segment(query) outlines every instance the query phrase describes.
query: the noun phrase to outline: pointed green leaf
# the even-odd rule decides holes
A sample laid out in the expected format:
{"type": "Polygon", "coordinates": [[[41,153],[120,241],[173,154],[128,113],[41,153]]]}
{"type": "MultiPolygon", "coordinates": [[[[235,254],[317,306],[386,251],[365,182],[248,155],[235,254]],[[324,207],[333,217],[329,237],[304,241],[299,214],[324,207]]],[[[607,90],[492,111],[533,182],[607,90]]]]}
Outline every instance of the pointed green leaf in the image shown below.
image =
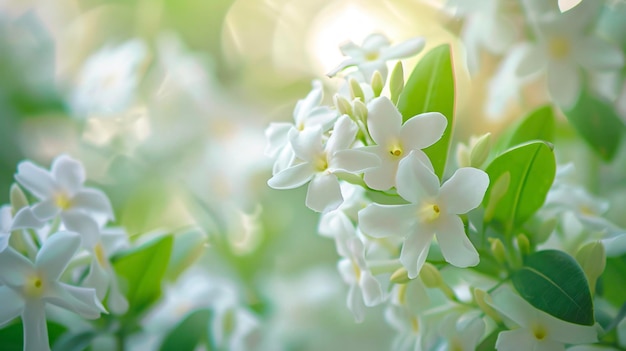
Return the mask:
{"type": "Polygon", "coordinates": [[[130,308],[129,312],[140,313],[158,299],[161,293],[161,283],[166,271],[172,250],[173,240],[171,235],[167,235],[152,240],[121,255],[114,258],[113,262],[115,270],[123,283],[130,308]]]}
{"type": "Polygon", "coordinates": [[[416,115],[427,112],[440,112],[445,116],[448,122],[445,132],[439,141],[424,150],[431,160],[436,174],[441,178],[444,171],[451,139],[454,116],[455,92],[455,85],[450,45],[444,44],[433,49],[424,56],[416,66],[410,76],[399,98],[397,106],[405,121],[416,115]]]}
{"type": "Polygon", "coordinates": [[[523,267],[512,275],[512,281],[519,294],[533,306],[557,318],[573,323],[585,325],[594,325],[594,317],[592,299],[588,283],[583,271],[574,258],[561,251],[555,250],[547,250],[534,253],[526,257],[523,267]]]}
{"type": "Polygon", "coordinates": [[[483,206],[489,210],[485,213],[490,215],[484,219],[488,222],[493,221],[502,227],[506,234],[511,234],[513,230],[521,225],[534,213],[541,207],[553,182],[556,171],[556,162],[551,148],[543,142],[535,141],[513,148],[494,159],[488,167],[486,171],[492,181],[485,195],[483,206]],[[508,177],[508,186],[504,193],[497,196],[491,196],[491,192],[502,177],[508,177]]]}
{"type": "Polygon", "coordinates": [[[198,345],[203,344],[209,346],[209,351],[212,341],[208,339],[209,337],[209,320],[211,316],[211,311],[207,309],[200,309],[194,311],[189,314],[166,336],[161,345],[160,350],[163,351],[193,351],[198,349],[198,345]]]}
{"type": "Polygon", "coordinates": [[[539,108],[531,112],[521,120],[505,132],[498,142],[496,150],[505,150],[523,143],[535,140],[541,140],[553,143],[555,132],[555,120],[554,113],[551,106],[547,105],[539,108]]]}
{"type": "Polygon", "coordinates": [[[612,105],[591,94],[588,90],[583,90],[581,95],[575,106],[571,109],[564,112],[570,122],[578,132],[593,149],[599,155],[605,160],[610,160],[614,157],[624,133],[625,129],[624,124],[616,113],[612,105]]]}

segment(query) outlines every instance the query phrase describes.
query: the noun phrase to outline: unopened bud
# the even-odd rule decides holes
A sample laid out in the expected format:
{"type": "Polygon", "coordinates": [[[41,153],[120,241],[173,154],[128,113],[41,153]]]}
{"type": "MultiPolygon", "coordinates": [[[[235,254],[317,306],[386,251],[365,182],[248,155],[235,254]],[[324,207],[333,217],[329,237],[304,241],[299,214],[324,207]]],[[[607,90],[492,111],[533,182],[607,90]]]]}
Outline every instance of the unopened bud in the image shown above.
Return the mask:
{"type": "Polygon", "coordinates": [[[391,283],[400,284],[404,284],[408,283],[411,279],[408,277],[408,273],[406,269],[407,268],[402,267],[398,269],[391,275],[390,280],[391,283]]]}
{"type": "Polygon", "coordinates": [[[365,96],[360,84],[356,79],[352,78],[349,81],[350,88],[350,92],[353,100],[356,99],[360,99],[361,101],[365,101],[365,96]]]}
{"type": "Polygon", "coordinates": [[[10,192],[11,211],[13,216],[21,209],[29,205],[28,201],[23,191],[18,185],[14,183],[11,187],[10,192]]]}
{"type": "Polygon", "coordinates": [[[465,167],[469,167],[471,164],[471,159],[470,157],[471,151],[469,147],[463,143],[458,143],[457,146],[456,151],[456,155],[457,163],[459,168],[465,167]]]}
{"type": "Polygon", "coordinates": [[[497,238],[488,238],[488,239],[490,243],[490,248],[493,254],[493,255],[497,262],[502,264],[506,262],[507,262],[506,253],[506,251],[503,244],[501,240],[497,238]]]}
{"type": "Polygon", "coordinates": [[[401,61],[398,61],[393,70],[389,81],[389,85],[391,100],[394,104],[396,104],[404,88],[404,79],[403,66],[401,61]]]}
{"type": "Polygon", "coordinates": [[[337,109],[341,115],[345,115],[352,116],[353,114],[352,107],[349,101],[344,97],[338,94],[337,93],[334,97],[334,102],[337,109]]]}
{"type": "Polygon", "coordinates": [[[384,81],[382,75],[379,71],[375,71],[372,77],[371,81],[371,85],[374,95],[374,97],[379,97],[384,87],[384,81]]]}
{"type": "Polygon", "coordinates": [[[483,290],[476,287],[473,291],[474,300],[481,310],[495,321],[498,322],[500,321],[500,317],[497,311],[496,311],[485,301],[492,298],[483,290]]]}
{"type": "Polygon", "coordinates": [[[430,288],[435,288],[439,287],[443,285],[443,279],[439,271],[436,267],[429,263],[424,263],[420,271],[419,275],[424,285],[430,288]]]}
{"type": "Polygon", "coordinates": [[[580,248],[576,255],[576,259],[581,266],[588,280],[591,293],[594,294],[596,282],[605,269],[606,263],[606,255],[604,246],[600,242],[596,241],[587,244],[580,248]]]}
{"type": "Polygon", "coordinates": [[[353,105],[354,103],[354,109],[353,107],[355,117],[364,123],[366,123],[367,122],[368,112],[367,106],[362,101],[358,100],[354,100],[353,105]]]}
{"type": "Polygon", "coordinates": [[[470,146],[471,148],[470,165],[471,167],[480,168],[487,158],[490,152],[491,147],[491,143],[490,139],[491,133],[487,133],[477,139],[474,139],[470,146]]]}
{"type": "Polygon", "coordinates": [[[516,239],[518,248],[522,255],[526,255],[530,254],[530,250],[531,250],[530,246],[530,242],[527,236],[526,235],[521,233],[521,234],[517,235],[516,239]]]}

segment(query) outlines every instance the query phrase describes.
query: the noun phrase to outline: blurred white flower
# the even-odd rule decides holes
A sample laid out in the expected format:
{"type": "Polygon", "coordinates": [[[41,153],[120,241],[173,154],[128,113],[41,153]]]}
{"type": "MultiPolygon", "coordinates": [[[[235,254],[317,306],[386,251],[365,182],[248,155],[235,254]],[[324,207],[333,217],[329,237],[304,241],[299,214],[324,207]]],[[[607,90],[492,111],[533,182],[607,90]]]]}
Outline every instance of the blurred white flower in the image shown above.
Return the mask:
{"type": "Polygon", "coordinates": [[[372,138],[377,145],[373,146],[368,146],[362,149],[377,155],[381,161],[380,166],[364,171],[364,182],[370,187],[377,190],[387,190],[396,185],[395,179],[399,162],[413,151],[419,152],[424,159],[428,157],[420,150],[433,144],[441,138],[447,125],[447,120],[442,114],[435,112],[424,113],[414,116],[402,124],[402,116],[394,104],[387,97],[381,97],[373,100],[368,107],[369,111],[367,119],[368,130],[372,138]]]}
{"type": "Polygon", "coordinates": [[[595,326],[587,326],[566,322],[537,309],[506,286],[497,290],[492,294],[493,302],[487,302],[504,316],[508,318],[518,327],[512,330],[500,332],[496,344],[497,350],[510,350],[514,349],[548,351],[565,350],[564,344],[585,344],[597,341],[597,332],[595,326]]]}
{"type": "Polygon", "coordinates": [[[360,72],[363,74],[365,81],[369,82],[374,72],[379,71],[385,79],[388,72],[386,64],[389,60],[405,58],[415,55],[422,51],[425,45],[425,40],[420,37],[410,39],[402,43],[391,46],[389,39],[382,34],[374,33],[365,38],[361,46],[351,42],[342,45],[340,49],[344,56],[350,56],[329,73],[327,75],[331,77],[346,68],[352,66],[357,66],[360,72]]]}
{"type": "Polygon", "coordinates": [[[436,236],[443,255],[446,261],[458,267],[475,266],[479,261],[478,253],[466,235],[462,220],[458,215],[463,214],[480,205],[489,183],[489,178],[484,171],[470,167],[458,169],[451,178],[440,187],[438,178],[434,173],[431,165],[426,165],[414,151],[401,161],[398,169],[397,182],[398,195],[411,203],[406,205],[387,205],[373,204],[359,212],[359,225],[364,234],[376,237],[398,236],[405,237],[400,256],[400,260],[408,272],[409,279],[416,277],[426,259],[433,236],[436,236]]]}
{"type": "Polygon", "coordinates": [[[80,246],[81,239],[79,235],[71,232],[58,232],[49,238],[38,253],[34,264],[11,248],[7,249],[0,253],[0,280],[4,285],[0,287],[0,325],[6,324],[21,313],[24,329],[24,350],[31,351],[42,351],[49,350],[48,335],[45,312],[45,306],[49,303],[80,314],[83,318],[92,319],[99,318],[102,312],[106,312],[97,298],[94,289],[71,286],[57,281],[80,246]]]}
{"type": "Polygon", "coordinates": [[[139,69],[147,54],[146,45],[138,39],[133,39],[114,47],[110,46],[105,47],[87,59],[80,73],[70,97],[70,102],[75,115],[81,118],[114,116],[125,111],[133,102],[140,78],[139,69]]]}
{"type": "Polygon", "coordinates": [[[551,96],[559,106],[566,109],[572,107],[577,100],[582,88],[582,80],[581,67],[590,72],[618,70],[624,65],[624,55],[617,47],[593,33],[588,34],[587,27],[591,20],[595,18],[592,6],[579,6],[566,13],[560,14],[549,13],[538,15],[534,20],[538,42],[526,47],[524,54],[517,71],[522,76],[545,70],[547,74],[548,90],[551,96]]]}
{"type": "MultiPolygon", "coordinates": [[[[384,298],[383,292],[380,284],[374,277],[369,269],[365,260],[365,249],[363,243],[355,234],[353,237],[346,239],[345,247],[347,248],[346,256],[338,262],[338,269],[344,281],[350,286],[348,294],[347,303],[357,322],[362,322],[365,315],[365,307],[375,306],[381,303],[384,298]]],[[[353,226],[352,230],[355,230],[353,226]]]]}
{"type": "Polygon", "coordinates": [[[558,5],[561,12],[565,12],[569,10],[570,10],[578,5],[583,1],[581,0],[558,0],[558,5]]]}
{"type": "Polygon", "coordinates": [[[471,351],[476,349],[484,334],[485,328],[485,324],[483,320],[472,314],[459,316],[455,313],[451,313],[446,316],[440,328],[441,333],[444,338],[444,341],[437,350],[440,351],[448,350],[461,351],[471,351]]]}
{"type": "Polygon", "coordinates": [[[303,161],[281,171],[268,180],[268,186],[277,189],[289,189],[298,187],[310,181],[306,198],[306,206],[317,212],[323,212],[336,209],[343,201],[338,179],[335,173],[340,172],[360,173],[379,164],[378,158],[370,153],[361,150],[349,149],[355,138],[357,131],[357,126],[345,115],[338,120],[330,137],[323,147],[322,140],[322,129],[318,127],[303,132],[298,136],[292,136],[291,143],[296,156],[303,161]]]}
{"type": "Polygon", "coordinates": [[[23,161],[18,166],[18,171],[15,178],[24,188],[41,201],[29,207],[24,207],[15,215],[13,228],[21,227],[38,226],[33,220],[48,221],[60,215],[62,222],[67,229],[79,233],[83,238],[83,247],[91,248],[98,240],[100,222],[114,219],[112,207],[106,195],[99,189],[84,187],[86,176],[84,168],[80,162],[66,155],[61,155],[54,159],[50,171],[44,169],[29,161],[23,161]],[[35,218],[31,216],[30,210],[35,218]]]}
{"type": "Polygon", "coordinates": [[[11,232],[11,226],[13,221],[12,214],[12,209],[10,205],[5,205],[0,208],[0,253],[8,247],[11,232]]]}

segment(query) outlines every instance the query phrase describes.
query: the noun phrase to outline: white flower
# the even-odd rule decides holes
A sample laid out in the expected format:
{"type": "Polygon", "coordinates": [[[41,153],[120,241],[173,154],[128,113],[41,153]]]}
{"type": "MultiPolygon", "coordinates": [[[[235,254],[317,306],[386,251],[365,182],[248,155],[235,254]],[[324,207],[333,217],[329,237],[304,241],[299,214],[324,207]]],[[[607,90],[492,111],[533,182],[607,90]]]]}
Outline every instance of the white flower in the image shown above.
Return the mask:
{"type": "Polygon", "coordinates": [[[438,350],[442,351],[446,350],[463,351],[470,351],[475,350],[483,336],[485,328],[485,324],[483,320],[473,315],[466,315],[459,317],[457,314],[453,313],[447,315],[440,328],[441,333],[445,340],[438,350]]]}
{"type": "Polygon", "coordinates": [[[523,350],[552,351],[565,350],[564,344],[585,344],[597,341],[597,332],[594,326],[587,326],[566,322],[537,309],[507,287],[498,290],[492,294],[493,302],[489,304],[520,327],[513,330],[500,332],[496,344],[497,350],[509,350],[516,349],[523,350]]]}
{"type": "Polygon", "coordinates": [[[235,297],[235,291],[230,291],[224,289],[213,302],[213,310],[214,314],[209,327],[209,331],[219,349],[238,351],[249,350],[259,336],[257,332],[259,331],[260,323],[257,316],[248,310],[241,306],[235,297]]]}
{"type": "Polygon", "coordinates": [[[458,169],[451,178],[440,187],[439,182],[430,165],[426,165],[414,151],[409,156],[400,162],[397,178],[397,190],[399,195],[411,203],[406,205],[387,205],[373,204],[359,212],[360,227],[364,234],[376,237],[398,236],[405,237],[400,256],[400,260],[406,269],[410,278],[416,277],[426,259],[432,238],[436,236],[443,255],[446,261],[458,267],[475,266],[479,261],[478,253],[466,235],[463,223],[459,215],[467,212],[479,205],[489,184],[489,178],[484,171],[470,167],[458,169]]]}
{"type": "Polygon", "coordinates": [[[76,115],[82,118],[113,115],[123,112],[131,106],[139,81],[138,71],[146,56],[147,48],[142,41],[134,39],[115,47],[105,47],[93,55],[86,61],[70,98],[71,105],[76,115]]]}
{"type": "Polygon", "coordinates": [[[379,71],[385,79],[388,72],[386,62],[390,60],[409,57],[417,54],[422,51],[425,45],[425,40],[420,37],[410,39],[397,45],[391,46],[388,38],[381,34],[375,33],[365,37],[361,46],[359,46],[352,42],[348,42],[340,47],[341,52],[346,56],[350,57],[341,63],[327,75],[331,77],[335,75],[342,70],[351,66],[357,66],[359,70],[364,74],[365,81],[370,81],[374,72],[379,71]]]}
{"type": "MultiPolygon", "coordinates": [[[[442,137],[447,125],[447,120],[442,114],[435,112],[423,113],[411,118],[402,125],[402,117],[399,111],[387,97],[379,97],[370,103],[367,123],[370,135],[377,145],[363,148],[363,150],[374,153],[382,160],[380,166],[372,169],[366,170],[364,174],[364,180],[369,187],[378,190],[387,190],[395,185],[395,179],[399,162],[414,150],[418,151],[435,143],[442,137]]],[[[420,151],[424,158],[427,156],[420,151]]]]}
{"type": "Polygon", "coordinates": [[[558,5],[561,12],[565,12],[569,10],[570,10],[578,5],[583,1],[581,0],[558,0],[558,5]]]}
{"type": "Polygon", "coordinates": [[[345,282],[350,285],[347,301],[348,308],[351,310],[357,322],[363,321],[365,313],[365,306],[371,307],[380,304],[383,300],[384,295],[380,284],[374,277],[367,266],[365,259],[365,250],[363,244],[355,234],[352,238],[348,238],[346,243],[347,255],[338,262],[338,269],[345,282]]]}
{"type": "Polygon", "coordinates": [[[326,106],[319,106],[322,101],[323,95],[323,88],[322,83],[318,80],[314,80],[312,83],[313,88],[306,98],[299,100],[293,112],[294,124],[283,122],[271,123],[265,132],[267,143],[265,150],[266,155],[273,157],[279,155],[275,164],[273,174],[275,174],[291,165],[294,156],[289,140],[294,134],[299,134],[304,131],[319,127],[324,131],[330,128],[337,117],[337,112],[332,110],[326,106]]]}
{"type": "Polygon", "coordinates": [[[9,243],[9,239],[11,234],[11,225],[13,220],[12,217],[12,209],[10,205],[5,205],[0,208],[0,253],[7,248],[9,243]]]}
{"type": "Polygon", "coordinates": [[[564,108],[571,108],[577,100],[582,86],[580,67],[590,72],[616,70],[621,68],[624,64],[624,55],[618,48],[594,34],[588,34],[587,28],[591,19],[595,17],[593,13],[593,5],[587,6],[582,5],[562,14],[549,14],[538,17],[536,21],[536,28],[538,42],[533,45],[528,46],[518,68],[518,74],[523,76],[543,70],[547,71],[548,90],[550,94],[559,105],[564,108]]]}
{"type": "Polygon", "coordinates": [[[105,194],[100,190],[83,186],[86,179],[85,170],[80,162],[62,154],[52,162],[51,171],[46,170],[29,161],[21,162],[18,166],[18,171],[15,177],[18,182],[33,195],[41,201],[33,206],[23,208],[15,215],[13,228],[38,226],[32,220],[47,221],[59,215],[65,227],[69,230],[82,234],[84,247],[92,247],[97,242],[99,234],[99,222],[113,219],[114,217],[110,202],[105,194]],[[32,217],[30,210],[36,219],[32,217]]]}
{"type": "Polygon", "coordinates": [[[336,172],[345,172],[358,173],[380,164],[378,158],[367,152],[359,150],[348,149],[354,141],[357,131],[356,125],[350,120],[348,116],[344,115],[337,122],[332,134],[324,146],[322,144],[322,131],[319,127],[302,132],[299,136],[292,137],[291,143],[296,156],[303,161],[283,170],[272,177],[268,182],[269,186],[276,189],[289,189],[298,187],[310,181],[306,198],[306,205],[315,211],[322,212],[336,209],[343,201],[336,172]]]}
{"type": "Polygon", "coordinates": [[[98,318],[101,312],[106,312],[98,300],[94,289],[71,286],[57,281],[80,246],[80,236],[71,232],[57,232],[46,241],[37,255],[34,264],[11,248],[8,248],[0,254],[0,280],[4,285],[0,287],[0,325],[5,324],[21,314],[24,327],[24,350],[40,351],[49,350],[48,336],[45,313],[45,306],[49,303],[80,314],[84,318],[93,319],[98,318]]]}

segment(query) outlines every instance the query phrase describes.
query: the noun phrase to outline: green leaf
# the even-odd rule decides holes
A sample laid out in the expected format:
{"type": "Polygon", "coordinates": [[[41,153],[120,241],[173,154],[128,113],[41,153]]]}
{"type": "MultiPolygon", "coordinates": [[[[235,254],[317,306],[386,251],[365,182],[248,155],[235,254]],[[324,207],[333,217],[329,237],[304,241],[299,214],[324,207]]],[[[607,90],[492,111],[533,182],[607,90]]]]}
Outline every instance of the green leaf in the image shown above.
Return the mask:
{"type": "Polygon", "coordinates": [[[608,257],[606,261],[606,265],[603,273],[598,282],[597,291],[601,296],[607,300],[613,305],[617,307],[623,305],[626,301],[626,297],[624,293],[624,288],[626,285],[626,255],[618,257],[608,257]]]}
{"type": "Polygon", "coordinates": [[[172,235],[167,235],[152,240],[119,256],[116,256],[113,263],[115,270],[120,278],[126,283],[126,296],[128,300],[130,308],[129,312],[140,313],[158,299],[161,293],[161,282],[165,274],[171,254],[173,243],[172,235]]]}
{"type": "Polygon", "coordinates": [[[541,207],[553,182],[556,171],[556,164],[553,152],[549,146],[543,142],[536,141],[513,148],[494,159],[486,170],[491,182],[484,198],[484,206],[486,210],[486,222],[494,221],[503,227],[505,234],[509,235],[516,228],[522,224],[541,207]],[[501,184],[497,180],[508,178],[508,187],[504,189],[497,189],[500,193],[493,196],[491,193],[495,186],[501,184]]]}
{"type": "Polygon", "coordinates": [[[554,113],[550,105],[539,108],[531,112],[525,117],[505,132],[499,140],[496,150],[505,150],[523,143],[535,140],[541,140],[553,143],[555,132],[555,120],[554,113]]]}
{"type": "Polygon", "coordinates": [[[59,337],[52,347],[52,351],[79,351],[87,349],[87,348],[98,334],[92,330],[77,332],[73,332],[69,331],[59,337]]]}
{"type": "Polygon", "coordinates": [[[199,309],[189,314],[174,328],[170,332],[163,341],[160,348],[161,351],[191,351],[196,350],[198,345],[201,343],[211,346],[211,342],[209,339],[209,330],[208,326],[211,315],[211,311],[207,309],[199,309]]]}
{"type": "MultiPolygon", "coordinates": [[[[23,325],[20,319],[18,321],[5,326],[0,329],[0,349],[3,351],[23,351],[23,325]]],[[[51,321],[47,321],[48,336],[49,344],[53,345],[58,338],[64,333],[66,332],[66,327],[51,321]]]]}
{"type": "Polygon", "coordinates": [[[440,140],[424,150],[431,160],[436,174],[441,179],[444,171],[451,140],[454,117],[455,93],[455,85],[451,54],[449,45],[445,44],[435,48],[426,54],[415,67],[408,80],[399,98],[397,106],[403,117],[404,122],[414,116],[426,112],[440,112],[445,116],[448,122],[445,132],[440,140]]]}
{"type": "Polygon", "coordinates": [[[584,89],[574,108],[564,112],[570,122],[578,132],[593,149],[600,156],[605,160],[610,160],[615,156],[624,133],[624,124],[616,113],[612,105],[600,99],[586,89],[584,89]]]}
{"type": "Polygon", "coordinates": [[[546,250],[533,253],[526,257],[523,267],[512,275],[512,281],[515,287],[522,297],[535,307],[555,317],[575,324],[594,325],[594,317],[592,299],[588,283],[583,271],[574,258],[561,251],[555,250],[546,250]]]}

